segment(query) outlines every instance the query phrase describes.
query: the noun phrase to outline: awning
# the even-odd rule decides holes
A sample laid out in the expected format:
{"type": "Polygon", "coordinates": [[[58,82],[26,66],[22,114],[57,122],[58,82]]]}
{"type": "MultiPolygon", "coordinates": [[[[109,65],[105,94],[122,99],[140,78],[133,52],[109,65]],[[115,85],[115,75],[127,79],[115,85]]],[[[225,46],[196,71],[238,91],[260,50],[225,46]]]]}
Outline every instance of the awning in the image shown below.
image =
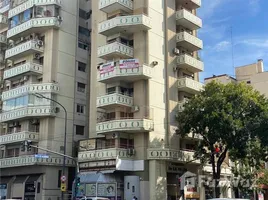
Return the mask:
{"type": "Polygon", "coordinates": [[[116,179],[115,175],[113,174],[114,170],[102,170],[104,171],[99,171],[81,172],[78,176],[80,177],[80,181],[84,183],[94,183],[103,182],[101,183],[110,182],[117,182],[116,179]]]}
{"type": "Polygon", "coordinates": [[[41,175],[33,175],[29,176],[29,177],[26,182],[27,183],[32,183],[38,180],[40,176],[41,175]]]}
{"type": "Polygon", "coordinates": [[[0,177],[0,184],[7,184],[12,178],[13,177],[0,177]]]}
{"type": "Polygon", "coordinates": [[[24,183],[28,177],[29,176],[16,176],[16,177],[13,183],[24,183]]]}

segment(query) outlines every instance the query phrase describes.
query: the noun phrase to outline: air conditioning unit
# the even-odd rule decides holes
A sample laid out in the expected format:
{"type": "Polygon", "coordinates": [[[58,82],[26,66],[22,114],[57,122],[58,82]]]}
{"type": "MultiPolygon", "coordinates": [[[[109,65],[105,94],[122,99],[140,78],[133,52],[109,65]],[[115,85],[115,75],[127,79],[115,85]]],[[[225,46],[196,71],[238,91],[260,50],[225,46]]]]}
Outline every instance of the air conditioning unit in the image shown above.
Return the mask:
{"type": "Polygon", "coordinates": [[[152,64],[154,66],[158,65],[158,62],[157,61],[153,61],[152,64]]]}
{"type": "Polygon", "coordinates": [[[127,149],[127,154],[131,156],[134,155],[135,155],[135,149],[131,148],[127,149]]]}
{"type": "Polygon", "coordinates": [[[174,48],[173,52],[175,55],[179,55],[180,51],[178,48],[174,48]]]}
{"type": "Polygon", "coordinates": [[[61,23],[63,21],[61,16],[57,16],[58,21],[61,23]]]}
{"type": "Polygon", "coordinates": [[[38,53],[34,54],[34,59],[38,59],[39,61],[40,57],[40,55],[41,54],[38,53]]]}
{"type": "Polygon", "coordinates": [[[37,43],[38,46],[40,47],[44,45],[43,41],[42,40],[38,40],[37,43]]]}
{"type": "Polygon", "coordinates": [[[138,112],[139,110],[139,106],[132,106],[131,111],[132,112],[138,112]]]}

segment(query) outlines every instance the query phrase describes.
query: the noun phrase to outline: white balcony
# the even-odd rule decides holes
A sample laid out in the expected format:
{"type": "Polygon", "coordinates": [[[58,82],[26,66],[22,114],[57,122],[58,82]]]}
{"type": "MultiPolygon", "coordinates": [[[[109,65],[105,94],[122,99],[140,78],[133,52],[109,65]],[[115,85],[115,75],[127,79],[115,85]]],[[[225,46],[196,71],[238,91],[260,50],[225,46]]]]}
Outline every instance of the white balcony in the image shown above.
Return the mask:
{"type": "Polygon", "coordinates": [[[16,78],[21,75],[41,75],[43,72],[43,66],[41,65],[29,62],[24,64],[23,64],[12,68],[4,71],[4,75],[3,77],[4,79],[8,79],[12,80],[16,78]]]}
{"type": "Polygon", "coordinates": [[[31,33],[31,32],[40,33],[44,32],[46,29],[55,28],[59,28],[60,26],[60,22],[58,18],[54,17],[46,17],[42,18],[35,18],[25,22],[15,27],[8,30],[7,33],[7,38],[11,39],[15,39],[19,37],[22,37],[31,33]]]}
{"type": "Polygon", "coordinates": [[[7,42],[7,37],[5,35],[1,34],[0,35],[0,47],[5,46],[6,46],[7,42]]]}
{"type": "Polygon", "coordinates": [[[8,1],[3,1],[1,2],[2,4],[0,8],[0,14],[2,14],[6,12],[10,9],[10,0],[6,0],[8,1]]]}
{"type": "Polygon", "coordinates": [[[98,57],[101,58],[111,60],[115,57],[119,57],[123,59],[132,58],[133,58],[134,54],[134,52],[133,47],[128,46],[118,42],[114,42],[110,44],[109,44],[99,47],[98,48],[98,57]]]}
{"type": "Polygon", "coordinates": [[[200,164],[200,160],[196,160],[194,157],[194,151],[180,150],[165,148],[151,148],[147,149],[147,159],[150,160],[166,160],[170,161],[183,163],[187,162],[194,164],[200,164]]]}
{"type": "Polygon", "coordinates": [[[204,85],[201,83],[192,79],[184,77],[185,78],[179,78],[178,81],[178,87],[179,91],[183,91],[188,93],[195,94],[203,90],[204,85]]]}
{"type": "Polygon", "coordinates": [[[99,9],[106,13],[112,13],[119,10],[122,10],[126,12],[132,12],[133,10],[133,1],[131,0],[99,0],[99,9]]]}
{"type": "Polygon", "coordinates": [[[49,106],[26,106],[28,107],[24,107],[17,109],[8,111],[0,113],[0,123],[11,121],[19,119],[31,118],[35,117],[39,118],[44,117],[52,117],[56,116],[56,111],[55,107],[49,106]]]}
{"type": "Polygon", "coordinates": [[[120,158],[126,159],[130,157],[129,156],[127,153],[127,149],[113,148],[111,148],[109,149],[94,150],[88,151],[83,151],[78,153],[78,162],[92,161],[99,160],[110,160],[120,158]]]}
{"type": "Polygon", "coordinates": [[[152,76],[152,68],[146,65],[143,65],[136,68],[131,68],[125,69],[127,68],[121,68],[118,66],[115,67],[113,71],[102,73],[99,72],[97,79],[99,82],[108,83],[119,81],[134,82],[132,81],[142,80],[146,80],[151,78],[152,76]]]}
{"type": "Polygon", "coordinates": [[[20,57],[24,57],[23,56],[35,53],[42,53],[44,51],[43,46],[39,45],[38,42],[39,41],[31,40],[26,42],[25,42],[7,50],[5,55],[6,59],[12,60],[17,59],[20,57]]]}
{"type": "Polygon", "coordinates": [[[137,132],[145,132],[152,131],[154,126],[153,127],[153,122],[152,120],[144,119],[117,119],[119,120],[104,121],[106,122],[97,123],[96,128],[97,135],[98,134],[103,134],[113,132],[118,132],[118,131],[134,133],[137,132]]]}
{"type": "Polygon", "coordinates": [[[127,16],[119,16],[103,22],[99,23],[99,25],[98,29],[99,33],[106,36],[113,35],[117,33],[123,32],[125,34],[132,34],[136,32],[142,31],[146,31],[150,29],[151,29],[150,20],[151,22],[150,18],[144,15],[131,15],[127,16]]]}
{"type": "Polygon", "coordinates": [[[203,49],[203,41],[198,38],[184,31],[185,32],[181,32],[176,35],[177,46],[180,46],[185,48],[189,50],[190,51],[195,51],[203,49]]]}
{"type": "Polygon", "coordinates": [[[30,84],[19,87],[3,92],[1,97],[2,101],[6,101],[5,100],[14,98],[25,95],[25,94],[38,93],[58,93],[60,89],[58,85],[54,83],[42,83],[38,84],[30,84]]]}
{"type": "Polygon", "coordinates": [[[125,95],[117,93],[112,93],[114,94],[109,94],[98,97],[97,98],[97,107],[100,108],[112,107],[119,106],[124,106],[129,107],[133,106],[133,97],[132,97],[125,95]]]}
{"type": "Polygon", "coordinates": [[[27,140],[31,140],[33,142],[38,142],[39,138],[39,133],[35,132],[23,131],[21,132],[16,133],[12,133],[5,135],[1,135],[0,138],[0,145],[6,144],[15,143],[21,142],[27,140]]]}
{"type": "Polygon", "coordinates": [[[201,19],[190,12],[184,9],[177,11],[176,14],[177,25],[180,25],[190,30],[196,30],[202,27],[202,21],[201,19]]]}
{"type": "Polygon", "coordinates": [[[61,1],[59,0],[29,0],[25,2],[21,4],[20,4],[9,10],[8,15],[9,19],[10,18],[23,12],[26,10],[35,6],[50,5],[55,5],[59,6],[61,5],[61,1]]]}
{"type": "MultiPolygon", "coordinates": [[[[62,166],[63,162],[63,158],[61,157],[50,156],[49,158],[36,158],[35,155],[25,155],[27,156],[14,157],[10,158],[6,158],[0,159],[0,168],[20,167],[27,166],[37,165],[44,166],[62,166]]],[[[66,158],[66,166],[75,166],[75,162],[72,160],[68,158],[66,158]]]]}
{"type": "Polygon", "coordinates": [[[1,14],[0,15],[0,29],[2,29],[8,26],[8,19],[5,15],[1,14]]]}
{"type": "Polygon", "coordinates": [[[185,54],[183,55],[179,55],[177,58],[177,63],[180,68],[188,70],[194,73],[198,72],[202,72],[204,69],[204,63],[193,57],[189,55],[185,54]]]}

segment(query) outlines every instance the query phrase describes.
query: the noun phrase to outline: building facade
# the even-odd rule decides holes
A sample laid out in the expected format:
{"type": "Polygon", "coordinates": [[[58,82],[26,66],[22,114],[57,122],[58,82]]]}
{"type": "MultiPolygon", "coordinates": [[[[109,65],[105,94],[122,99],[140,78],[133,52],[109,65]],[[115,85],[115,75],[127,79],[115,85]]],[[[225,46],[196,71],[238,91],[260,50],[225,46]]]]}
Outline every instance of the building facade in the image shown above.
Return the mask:
{"type": "MultiPolygon", "coordinates": [[[[60,177],[62,173],[63,158],[45,151],[31,148],[25,151],[21,148],[21,141],[30,140],[36,146],[62,153],[64,152],[64,140],[65,112],[58,104],[50,100],[51,99],[58,102],[64,106],[67,112],[67,136],[66,151],[68,155],[72,156],[76,154],[76,141],[88,137],[88,111],[87,102],[89,86],[88,80],[90,67],[90,50],[91,2],[86,0],[0,0],[0,34],[1,96],[1,109],[0,120],[1,124],[0,135],[0,176],[1,198],[56,200],[60,198],[60,177]]],[[[70,191],[74,173],[74,162],[70,159],[66,159],[66,167],[65,174],[69,180],[68,184],[70,191]]]]}
{"type": "Polygon", "coordinates": [[[198,73],[204,70],[203,62],[198,58],[198,51],[203,48],[203,43],[198,37],[197,31],[202,27],[202,21],[197,15],[197,9],[202,5],[200,0],[97,0],[92,2],[92,44],[90,84],[90,102],[89,139],[80,142],[78,157],[80,168],[81,183],[78,195],[97,196],[104,196],[113,199],[120,199],[131,200],[135,196],[140,200],[149,200],[177,199],[182,196],[179,179],[186,171],[198,174],[202,168],[199,161],[193,159],[195,145],[200,138],[187,137],[182,139],[175,132],[177,124],[175,118],[177,112],[183,109],[183,103],[202,90],[203,85],[199,81],[198,73]]]}

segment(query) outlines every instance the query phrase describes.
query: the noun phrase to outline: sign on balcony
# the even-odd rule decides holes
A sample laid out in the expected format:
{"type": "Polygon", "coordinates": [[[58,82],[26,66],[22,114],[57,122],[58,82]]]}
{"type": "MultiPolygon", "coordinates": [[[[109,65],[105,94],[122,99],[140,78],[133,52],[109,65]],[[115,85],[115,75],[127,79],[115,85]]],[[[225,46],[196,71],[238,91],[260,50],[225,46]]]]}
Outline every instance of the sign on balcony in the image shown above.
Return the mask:
{"type": "Polygon", "coordinates": [[[139,60],[137,59],[128,59],[124,60],[120,60],[119,62],[119,65],[120,69],[125,69],[138,68],[139,66],[139,60]]]}
{"type": "Polygon", "coordinates": [[[115,68],[114,62],[109,62],[100,66],[100,74],[108,73],[114,71],[114,66],[115,68]]]}

